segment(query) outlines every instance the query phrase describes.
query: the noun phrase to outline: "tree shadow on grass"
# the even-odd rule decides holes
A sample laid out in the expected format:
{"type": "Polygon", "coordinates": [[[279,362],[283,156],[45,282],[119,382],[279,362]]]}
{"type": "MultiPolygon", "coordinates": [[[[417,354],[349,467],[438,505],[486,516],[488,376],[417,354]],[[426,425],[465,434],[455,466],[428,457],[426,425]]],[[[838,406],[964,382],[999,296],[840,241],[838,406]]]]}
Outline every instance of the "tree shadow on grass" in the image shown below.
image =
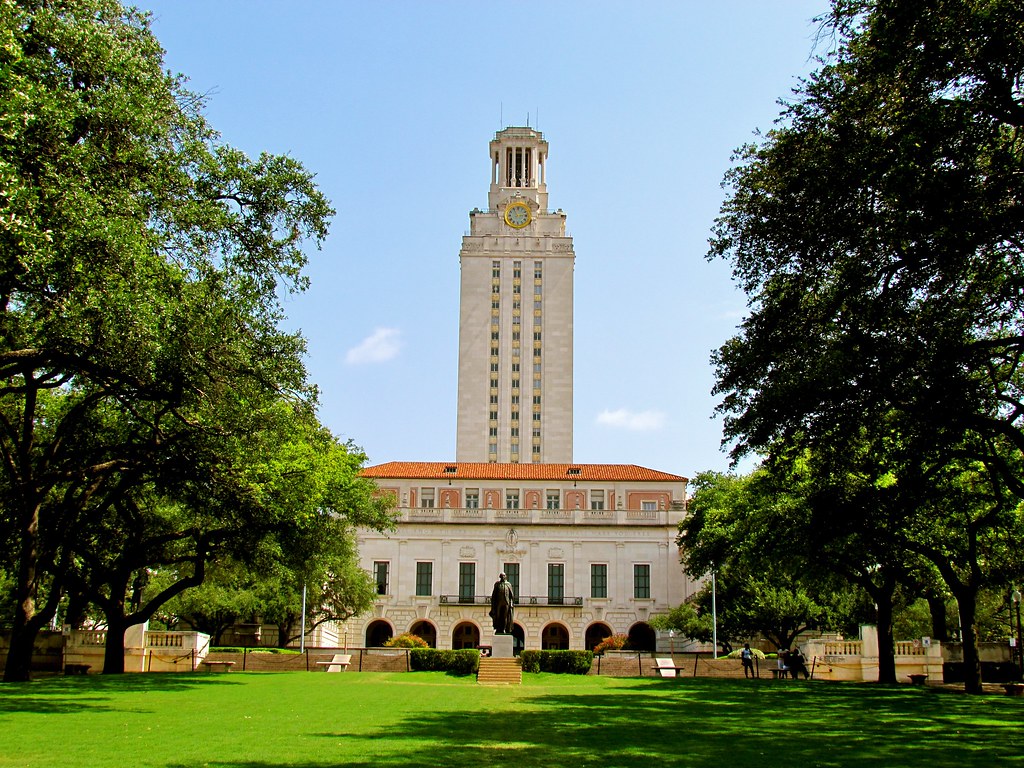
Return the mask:
{"type": "Polygon", "coordinates": [[[647,768],[651,765],[759,768],[783,758],[787,764],[813,766],[924,767],[1023,764],[1024,741],[1016,727],[1022,708],[998,701],[943,695],[920,689],[830,685],[737,684],[723,681],[658,681],[609,692],[577,691],[544,693],[519,699],[523,706],[502,712],[425,712],[393,722],[376,733],[331,732],[310,734],[324,742],[310,762],[211,762],[220,768],[319,768],[332,766],[410,768],[417,766],[514,765],[520,768],[543,766],[647,768]],[[331,754],[366,754],[366,761],[332,761],[331,754]]]}
{"type": "Polygon", "coordinates": [[[122,675],[51,676],[24,683],[0,683],[0,713],[24,712],[48,714],[79,713],[86,711],[111,711],[118,708],[108,704],[117,693],[170,692],[187,690],[215,683],[219,685],[232,684],[224,675],[169,673],[134,673],[122,675]]]}

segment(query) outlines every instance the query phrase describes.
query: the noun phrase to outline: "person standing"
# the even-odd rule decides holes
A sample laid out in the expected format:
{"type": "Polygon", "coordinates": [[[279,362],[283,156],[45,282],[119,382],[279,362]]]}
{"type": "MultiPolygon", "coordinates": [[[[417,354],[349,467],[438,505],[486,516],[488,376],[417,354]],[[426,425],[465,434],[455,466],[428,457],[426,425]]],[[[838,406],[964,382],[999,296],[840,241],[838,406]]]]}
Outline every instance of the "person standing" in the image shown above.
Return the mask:
{"type": "Polygon", "coordinates": [[[805,659],[797,646],[794,646],[788,655],[788,665],[790,666],[792,678],[797,679],[799,674],[802,674],[805,680],[809,678],[809,674],[805,663],[805,659]]]}
{"type": "Polygon", "coordinates": [[[745,643],[740,655],[743,667],[745,679],[747,677],[753,678],[756,676],[753,664],[754,654],[750,647],[749,643],[745,643]]]}

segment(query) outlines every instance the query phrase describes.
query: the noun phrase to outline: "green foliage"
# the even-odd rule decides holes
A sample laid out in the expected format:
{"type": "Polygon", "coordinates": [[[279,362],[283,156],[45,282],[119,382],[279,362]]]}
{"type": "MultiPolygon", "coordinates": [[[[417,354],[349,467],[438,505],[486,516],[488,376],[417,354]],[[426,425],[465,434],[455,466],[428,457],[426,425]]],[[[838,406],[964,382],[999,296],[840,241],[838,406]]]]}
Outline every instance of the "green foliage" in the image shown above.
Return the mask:
{"type": "Polygon", "coordinates": [[[422,638],[410,632],[405,632],[391,638],[385,642],[385,647],[410,648],[430,648],[429,644],[422,638]]]}
{"type": "Polygon", "coordinates": [[[535,673],[546,672],[561,674],[584,675],[588,674],[592,667],[594,653],[590,651],[564,650],[524,650],[520,656],[523,672],[535,673]]]}
{"type": "Polygon", "coordinates": [[[410,650],[410,664],[412,669],[416,671],[441,671],[460,676],[475,674],[479,668],[480,652],[474,649],[444,650],[429,648],[417,648],[410,650]]]}
{"type": "Polygon", "coordinates": [[[223,647],[210,647],[210,653],[234,653],[251,654],[255,653],[268,654],[291,655],[299,655],[301,651],[293,649],[266,647],[260,647],[256,648],[246,647],[225,646],[223,647]]]}
{"type": "MultiPolygon", "coordinates": [[[[760,634],[779,647],[789,647],[801,633],[811,628],[832,629],[847,622],[850,611],[857,608],[849,588],[811,567],[813,561],[807,545],[820,539],[802,528],[806,512],[804,498],[775,487],[763,469],[746,476],[701,472],[693,480],[694,494],[688,505],[689,514],[681,524],[679,540],[687,573],[697,577],[716,573],[718,608],[718,641],[726,653],[737,642],[760,634]]],[[[707,582],[688,604],[680,605],[664,616],[653,618],[657,628],[677,630],[688,637],[708,643],[712,637],[711,585],[707,582]]]]}
{"type": "MultiPolygon", "coordinates": [[[[750,650],[754,657],[762,660],[768,658],[766,654],[760,650],[752,647],[750,650]]],[[[735,659],[740,659],[743,649],[736,649],[727,654],[724,658],[735,659]]],[[[773,658],[777,658],[777,654],[772,654],[773,658]]]]}
{"type": "MultiPolygon", "coordinates": [[[[967,635],[976,636],[975,602],[981,588],[1021,576],[1018,542],[1022,533],[1018,503],[1024,496],[1024,355],[1024,218],[1020,217],[1024,147],[1020,81],[1024,66],[1024,18],[1017,0],[959,0],[915,6],[886,0],[835,0],[822,28],[836,42],[817,72],[799,86],[774,129],[737,153],[738,164],[725,176],[728,195],[716,224],[709,256],[728,259],[751,307],[738,333],[713,356],[727,439],[734,441],[733,456],[759,452],[780,477],[807,459],[815,496],[808,528],[829,537],[835,567],[869,591],[882,612],[889,611],[898,583],[936,593],[936,573],[956,597],[967,635]]],[[[971,641],[964,657],[975,670],[967,688],[980,693],[980,671],[971,641]]]]}
{"type": "MultiPolygon", "coordinates": [[[[282,328],[284,296],[307,287],[305,247],[321,244],[333,211],[306,169],[293,158],[264,154],[254,158],[223,143],[202,115],[203,100],[166,71],[147,17],[112,0],[71,0],[59,3],[0,0],[0,221],[0,467],[0,540],[9,560],[0,566],[17,577],[13,586],[13,634],[4,679],[26,679],[33,637],[68,595],[72,617],[96,604],[118,643],[123,627],[149,618],[165,601],[203,580],[210,557],[244,560],[247,553],[278,547],[283,561],[298,562],[290,533],[308,540],[320,514],[334,514],[354,525],[387,526],[382,501],[373,498],[373,484],[355,477],[365,456],[339,443],[315,421],[316,389],[306,380],[303,337],[282,328]],[[155,569],[178,577],[131,608],[133,584],[155,569]]],[[[360,606],[348,586],[323,595],[336,614],[360,606]]],[[[105,669],[116,672],[118,649],[110,647],[105,669]]]]}

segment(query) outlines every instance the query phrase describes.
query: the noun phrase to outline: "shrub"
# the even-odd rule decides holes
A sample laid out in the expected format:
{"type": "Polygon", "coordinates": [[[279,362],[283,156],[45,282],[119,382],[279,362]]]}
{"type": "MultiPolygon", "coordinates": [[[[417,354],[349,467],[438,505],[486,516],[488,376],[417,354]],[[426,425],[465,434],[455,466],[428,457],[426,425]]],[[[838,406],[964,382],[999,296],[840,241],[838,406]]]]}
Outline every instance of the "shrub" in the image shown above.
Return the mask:
{"type": "Polygon", "coordinates": [[[547,672],[561,674],[579,674],[584,675],[590,672],[594,655],[592,651],[558,650],[524,650],[521,655],[522,668],[524,672],[547,672]]]}
{"type": "Polygon", "coordinates": [[[385,642],[385,647],[406,648],[428,648],[429,644],[424,640],[418,636],[409,632],[405,632],[394,637],[385,642]]]}
{"type": "Polygon", "coordinates": [[[441,671],[456,675],[473,675],[478,670],[480,656],[479,651],[474,649],[452,650],[442,650],[431,648],[413,648],[410,653],[410,667],[416,671],[441,671]]]}
{"type": "MultiPolygon", "coordinates": [[[[725,658],[736,659],[741,658],[742,649],[738,649],[729,653],[725,658]]],[[[760,650],[755,648],[750,648],[754,656],[759,659],[766,659],[765,653],[760,650]]]]}
{"type": "Polygon", "coordinates": [[[278,654],[301,654],[300,650],[292,648],[264,647],[245,647],[225,646],[223,647],[211,647],[209,650],[210,653],[216,652],[221,653],[255,653],[278,654]]]}
{"type": "Polygon", "coordinates": [[[596,656],[602,654],[607,650],[621,650],[629,647],[628,635],[624,634],[615,634],[607,637],[594,647],[593,652],[596,656]]]}

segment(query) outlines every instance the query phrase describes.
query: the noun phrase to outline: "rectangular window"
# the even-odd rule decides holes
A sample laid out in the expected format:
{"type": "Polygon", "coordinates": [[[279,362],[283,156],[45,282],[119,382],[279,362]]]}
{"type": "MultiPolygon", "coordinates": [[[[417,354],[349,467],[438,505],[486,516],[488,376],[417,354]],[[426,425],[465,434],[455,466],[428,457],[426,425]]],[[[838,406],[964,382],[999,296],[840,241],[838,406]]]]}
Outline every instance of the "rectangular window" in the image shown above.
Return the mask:
{"type": "Polygon", "coordinates": [[[434,488],[420,488],[420,504],[421,508],[434,508],[434,488]]]}
{"type": "Polygon", "coordinates": [[[500,307],[500,300],[496,299],[492,301],[492,309],[499,309],[500,307]]]}
{"type": "Polygon", "coordinates": [[[416,562],[416,596],[432,596],[432,562],[416,562]]]}
{"type": "Polygon", "coordinates": [[[607,585],[608,568],[607,564],[596,564],[591,564],[591,598],[607,598],[608,594],[607,585]]]}
{"type": "Polygon", "coordinates": [[[492,278],[500,278],[500,262],[494,261],[492,264],[492,278]]]}
{"type": "Polygon", "coordinates": [[[389,561],[374,561],[374,573],[376,584],[377,595],[388,595],[388,589],[389,561]]]}
{"type": "Polygon", "coordinates": [[[492,377],[490,381],[490,384],[491,388],[497,388],[498,386],[498,380],[496,377],[492,377]]]}
{"type": "Polygon", "coordinates": [[[542,275],[542,262],[535,262],[534,268],[536,273],[534,273],[535,279],[541,279],[542,275]]]}
{"type": "Polygon", "coordinates": [[[521,262],[513,262],[513,277],[516,279],[521,278],[521,262]]]}
{"type": "Polygon", "coordinates": [[[506,491],[506,508],[516,510],[520,509],[520,494],[518,489],[510,489],[506,491]]]}
{"type": "Polygon", "coordinates": [[[537,413],[533,413],[533,421],[541,421],[541,415],[538,411],[537,413]]]}
{"type": "Polygon", "coordinates": [[[653,501],[641,501],[641,511],[657,511],[657,502],[653,501]]]}
{"type": "Polygon", "coordinates": [[[497,427],[490,427],[489,430],[489,437],[497,437],[497,433],[498,429],[497,427]]]}
{"type": "Polygon", "coordinates": [[[463,603],[468,602],[473,603],[475,598],[476,578],[476,564],[472,562],[459,562],[459,601],[463,603]]]}
{"type": "Polygon", "coordinates": [[[498,395],[496,394],[491,394],[490,397],[490,404],[493,405],[497,405],[498,403],[498,395]]]}
{"type": "Polygon", "coordinates": [[[468,509],[479,509],[479,491],[476,489],[467,489],[466,494],[466,500],[465,507],[468,509]]]}
{"type": "Polygon", "coordinates": [[[605,507],[604,492],[599,490],[592,490],[590,496],[590,510],[604,510],[605,507]]]}
{"type": "Polygon", "coordinates": [[[508,581],[512,588],[516,603],[519,604],[520,594],[520,565],[517,561],[510,563],[504,563],[504,571],[508,581]]]}
{"type": "Polygon", "coordinates": [[[492,410],[490,411],[489,412],[489,416],[490,420],[494,421],[497,420],[498,416],[498,412],[496,410],[492,410]]]}
{"type": "Polygon", "coordinates": [[[649,564],[634,564],[634,598],[639,599],[650,599],[651,573],[649,564]]]}
{"type": "MultiPolygon", "coordinates": [[[[500,336],[499,331],[495,330],[492,330],[491,335],[491,341],[495,341],[499,340],[500,336]]],[[[492,352],[493,354],[493,350],[492,348],[492,352]]]]}
{"type": "Polygon", "coordinates": [[[556,510],[560,509],[560,495],[558,491],[548,491],[546,495],[546,508],[550,510],[556,510]]]}
{"type": "Polygon", "coordinates": [[[562,604],[564,599],[564,563],[548,563],[548,604],[562,604]]]}

